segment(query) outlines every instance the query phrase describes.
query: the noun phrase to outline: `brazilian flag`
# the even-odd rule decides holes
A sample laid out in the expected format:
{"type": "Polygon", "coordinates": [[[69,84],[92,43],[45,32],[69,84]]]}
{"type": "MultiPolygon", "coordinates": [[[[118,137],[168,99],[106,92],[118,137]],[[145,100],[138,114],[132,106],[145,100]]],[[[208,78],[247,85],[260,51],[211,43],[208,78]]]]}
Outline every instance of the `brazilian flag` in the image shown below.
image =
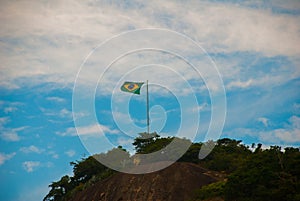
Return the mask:
{"type": "Polygon", "coordinates": [[[142,86],[145,83],[141,82],[125,82],[121,87],[121,89],[122,91],[136,94],[140,94],[140,90],[142,86]]]}

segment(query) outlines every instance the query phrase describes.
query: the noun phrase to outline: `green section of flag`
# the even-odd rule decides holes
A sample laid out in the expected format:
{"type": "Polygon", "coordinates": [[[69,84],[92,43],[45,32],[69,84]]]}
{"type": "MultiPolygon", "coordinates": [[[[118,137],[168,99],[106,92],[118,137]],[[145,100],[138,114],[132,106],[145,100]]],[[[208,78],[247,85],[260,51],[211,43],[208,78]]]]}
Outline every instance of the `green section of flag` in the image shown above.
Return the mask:
{"type": "Polygon", "coordinates": [[[145,83],[141,82],[125,82],[121,87],[121,89],[122,91],[136,94],[140,94],[140,90],[142,86],[145,83]]]}

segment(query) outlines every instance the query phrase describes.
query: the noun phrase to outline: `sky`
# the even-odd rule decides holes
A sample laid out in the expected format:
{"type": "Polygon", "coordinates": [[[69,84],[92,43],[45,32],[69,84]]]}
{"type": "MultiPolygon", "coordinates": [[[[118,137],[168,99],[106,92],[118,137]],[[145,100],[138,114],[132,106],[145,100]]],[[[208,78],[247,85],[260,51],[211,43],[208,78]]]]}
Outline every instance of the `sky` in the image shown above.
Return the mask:
{"type": "Polygon", "coordinates": [[[69,163],[95,153],[104,152],[112,148],[121,145],[133,153],[131,142],[139,133],[146,131],[146,83],[142,86],[140,96],[120,91],[123,81],[149,82],[150,130],[158,132],[162,136],[176,136],[188,138],[195,142],[226,137],[243,140],[245,144],[262,143],[266,147],[273,145],[300,147],[300,1],[292,1],[267,0],[261,1],[224,1],[220,0],[190,1],[165,1],[161,0],[147,1],[105,1],[95,0],[13,1],[0,2],[0,61],[0,189],[0,200],[12,201],[27,200],[35,201],[42,200],[49,190],[48,185],[66,174],[72,174],[72,168],[69,163]]]}

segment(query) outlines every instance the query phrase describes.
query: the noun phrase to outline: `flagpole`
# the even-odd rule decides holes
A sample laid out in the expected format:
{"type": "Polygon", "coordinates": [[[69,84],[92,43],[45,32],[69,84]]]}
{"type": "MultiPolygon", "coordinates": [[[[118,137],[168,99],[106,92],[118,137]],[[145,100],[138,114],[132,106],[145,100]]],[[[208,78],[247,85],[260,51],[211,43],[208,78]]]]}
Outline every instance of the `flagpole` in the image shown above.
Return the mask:
{"type": "Polygon", "coordinates": [[[149,125],[150,127],[149,114],[149,100],[148,85],[148,79],[147,82],[147,87],[146,85],[147,93],[147,133],[150,134],[150,130],[149,125]]]}

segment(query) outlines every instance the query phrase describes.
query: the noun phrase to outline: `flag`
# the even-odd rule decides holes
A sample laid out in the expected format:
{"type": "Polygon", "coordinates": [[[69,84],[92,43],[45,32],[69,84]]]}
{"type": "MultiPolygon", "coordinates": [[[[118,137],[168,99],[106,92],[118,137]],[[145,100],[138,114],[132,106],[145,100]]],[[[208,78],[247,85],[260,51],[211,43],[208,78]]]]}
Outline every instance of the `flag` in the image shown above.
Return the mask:
{"type": "Polygon", "coordinates": [[[125,82],[121,87],[121,89],[122,91],[136,94],[140,94],[140,89],[144,83],[142,82],[125,82]]]}

